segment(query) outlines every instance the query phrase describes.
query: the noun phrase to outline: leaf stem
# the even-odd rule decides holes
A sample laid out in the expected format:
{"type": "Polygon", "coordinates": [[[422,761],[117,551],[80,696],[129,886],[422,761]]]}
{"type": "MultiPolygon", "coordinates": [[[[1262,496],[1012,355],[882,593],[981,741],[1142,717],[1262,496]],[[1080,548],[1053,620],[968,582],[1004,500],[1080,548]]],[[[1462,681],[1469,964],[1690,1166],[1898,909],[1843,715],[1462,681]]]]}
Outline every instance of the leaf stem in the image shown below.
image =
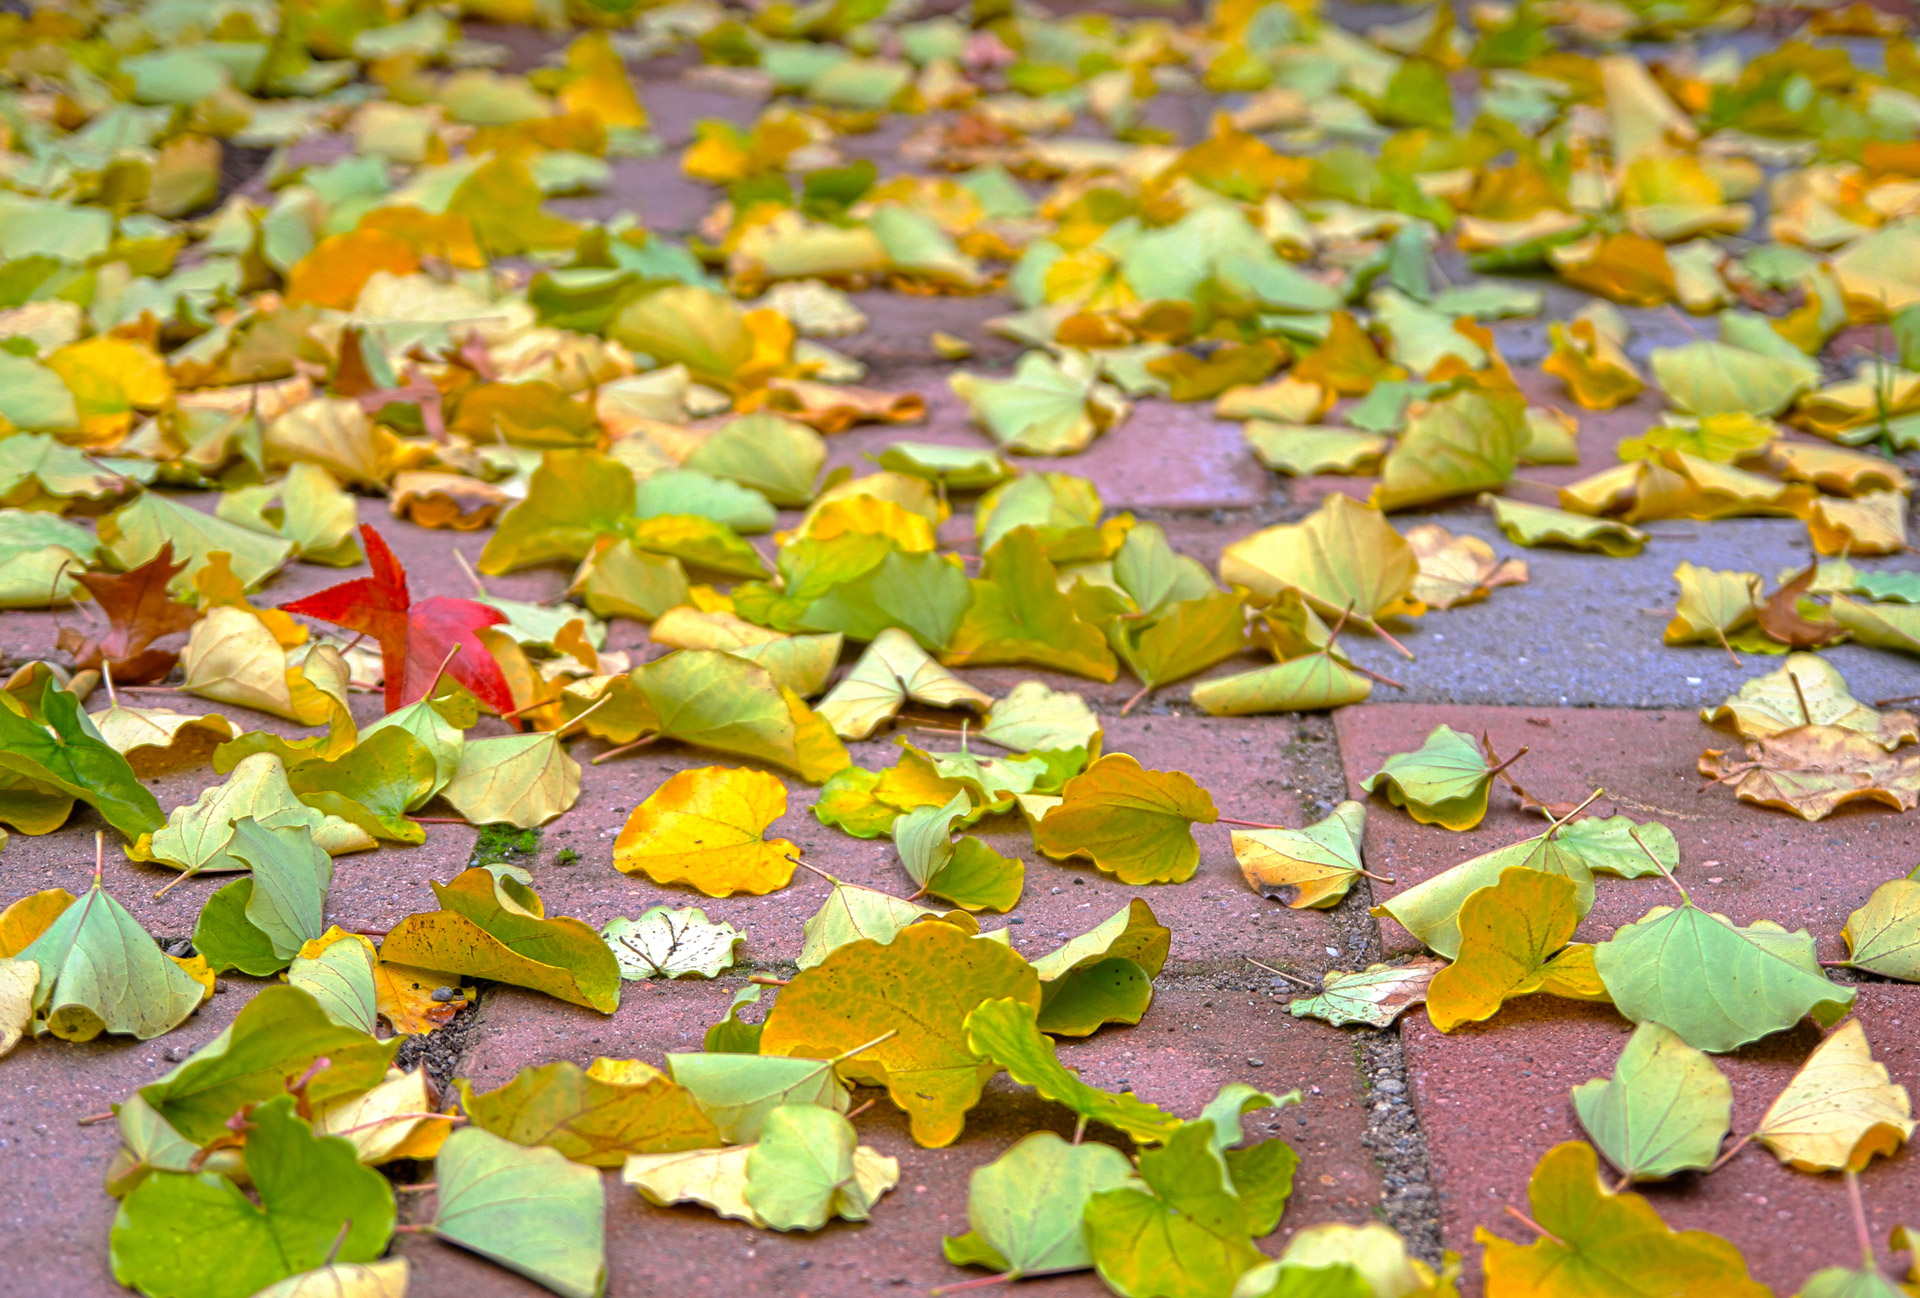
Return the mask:
{"type": "Polygon", "coordinates": [[[1752,1132],[1740,1137],[1711,1164],[1707,1170],[1709,1175],[1729,1162],[1744,1149],[1752,1139],[1752,1132]]]}
{"type": "Polygon", "coordinates": [[[603,696],[587,708],[560,726],[553,732],[556,739],[575,725],[583,721],[594,712],[611,701],[611,694],[603,696]]]}
{"type": "Polygon", "coordinates": [[[1305,989],[1317,992],[1322,988],[1308,980],[1282,970],[1250,957],[1244,957],[1247,961],[1255,966],[1295,984],[1305,989]]]}
{"type": "Polygon", "coordinates": [[[462,552],[456,547],[451,547],[452,553],[460,567],[473,585],[479,595],[484,596],[489,595],[480,578],[462,552]]]}
{"type": "Polygon", "coordinates": [[[1730,644],[1723,628],[1715,625],[1714,630],[1718,642],[1725,651],[1736,669],[1742,669],[1744,665],[1730,644]]]}
{"type": "Polygon", "coordinates": [[[1151,682],[1144,685],[1122,705],[1119,715],[1123,717],[1127,716],[1135,705],[1151,693],[1155,687],[1151,682]]]}
{"type": "Polygon", "coordinates": [[[663,737],[662,733],[657,732],[626,744],[610,749],[590,759],[590,764],[597,766],[609,760],[646,746],[663,737]]]}
{"type": "Polygon", "coordinates": [[[101,664],[102,679],[109,698],[110,706],[117,707],[117,697],[111,673],[111,662],[103,657],[101,664]]]}
{"type": "Polygon", "coordinates": [[[1629,834],[1667,881],[1672,884],[1679,893],[1684,905],[1691,905],[1691,899],[1686,890],[1639,836],[1637,825],[1629,829],[1629,834]]]}
{"type": "Polygon", "coordinates": [[[844,1116],[850,1122],[870,1109],[877,1103],[877,1099],[871,1098],[847,1112],[844,1116]]]}
{"type": "Polygon", "coordinates": [[[1797,674],[1789,670],[1788,675],[1803,715],[1803,725],[1812,725],[1813,721],[1804,691],[1798,679],[1797,674]]]}
{"type": "Polygon", "coordinates": [[[1563,1248],[1568,1247],[1565,1242],[1517,1208],[1509,1204],[1504,1206],[1504,1211],[1540,1236],[1563,1248]]]}
{"type": "Polygon", "coordinates": [[[1605,794],[1605,790],[1597,787],[1586,799],[1572,810],[1565,818],[1554,819],[1549,811],[1548,816],[1553,823],[1548,832],[1549,836],[1581,814],[1586,807],[1605,794]]]}
{"type": "Polygon", "coordinates": [[[1486,773],[1486,777],[1490,779],[1495,776],[1501,775],[1505,770],[1530,752],[1530,746],[1522,745],[1520,749],[1511,756],[1490,769],[1486,773]]]}
{"type": "Polygon", "coordinates": [[[1863,1269],[1870,1273],[1877,1273],[1878,1269],[1875,1257],[1871,1233],[1865,1209],[1857,1171],[1850,1168],[1845,1171],[1845,1177],[1853,1226],[1860,1249],[1863,1269]]]}
{"type": "Polygon", "coordinates": [[[827,1061],[828,1065],[835,1065],[857,1056],[865,1051],[885,1042],[898,1035],[899,1029],[892,1029],[872,1040],[855,1047],[827,1061]]]}
{"type": "Polygon", "coordinates": [[[1352,669],[1381,683],[1398,690],[1405,691],[1407,687],[1402,683],[1384,674],[1358,664],[1352,664],[1352,669]]]}
{"type": "Polygon", "coordinates": [[[1217,817],[1216,823],[1238,826],[1246,828],[1269,830],[1282,830],[1290,828],[1284,825],[1261,822],[1256,822],[1227,817],[1217,817]]]}

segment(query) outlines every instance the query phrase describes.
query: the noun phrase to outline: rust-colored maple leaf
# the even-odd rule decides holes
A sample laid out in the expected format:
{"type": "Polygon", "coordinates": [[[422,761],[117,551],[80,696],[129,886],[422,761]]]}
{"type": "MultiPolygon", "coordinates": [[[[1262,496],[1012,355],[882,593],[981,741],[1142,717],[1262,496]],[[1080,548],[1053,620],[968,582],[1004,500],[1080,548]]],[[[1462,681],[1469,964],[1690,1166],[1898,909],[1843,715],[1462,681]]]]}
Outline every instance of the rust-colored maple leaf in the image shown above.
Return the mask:
{"type": "Polygon", "coordinates": [[[1756,615],[1759,626],[1768,636],[1795,649],[1814,649],[1845,638],[1846,632],[1833,621],[1814,621],[1802,616],[1797,602],[1810,588],[1817,570],[1817,564],[1810,564],[1767,599],[1756,615]]]}
{"type": "Polygon", "coordinates": [[[188,629],[201,615],[195,608],[172,600],[168,585],[187,565],[173,562],[171,542],[166,542],[151,559],[123,574],[81,573],[74,578],[92,594],[110,623],[107,634],[98,640],[76,627],[61,627],[57,645],[72,656],[76,669],[108,669],[115,681],[134,685],[161,681],[177,663],[178,651],[150,647],[159,638],[188,629]]]}

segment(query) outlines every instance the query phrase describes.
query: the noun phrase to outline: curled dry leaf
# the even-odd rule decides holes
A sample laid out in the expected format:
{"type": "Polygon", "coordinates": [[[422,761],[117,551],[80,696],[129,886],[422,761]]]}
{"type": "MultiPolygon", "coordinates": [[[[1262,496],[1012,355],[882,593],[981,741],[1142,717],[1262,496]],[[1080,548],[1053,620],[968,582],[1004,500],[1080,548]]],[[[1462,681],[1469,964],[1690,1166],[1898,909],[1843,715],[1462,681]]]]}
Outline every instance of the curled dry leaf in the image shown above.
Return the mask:
{"type": "Polygon", "coordinates": [[[1411,596],[1429,607],[1442,610],[1485,599],[1495,587],[1525,583],[1528,579],[1528,566],[1524,560],[1500,560],[1486,541],[1471,535],[1454,535],[1438,524],[1419,524],[1404,535],[1416,555],[1419,567],[1411,596]]]}
{"type": "Polygon", "coordinates": [[[1747,742],[1743,759],[1725,751],[1709,749],[1699,758],[1699,772],[1719,783],[1730,783],[1740,800],[1792,812],[1809,821],[1822,819],[1853,801],[1877,802],[1903,812],[1920,804],[1920,753],[1889,753],[1874,739],[1841,725],[1804,725],[1747,742]]]}
{"type": "Polygon", "coordinates": [[[1915,1126],[1906,1088],[1892,1083],[1886,1067],[1874,1060],[1861,1021],[1852,1018],[1821,1043],[1762,1118],[1753,1135],[1785,1163],[1804,1172],[1860,1171],[1879,1155],[1892,1156],[1913,1133],[1915,1126]]]}

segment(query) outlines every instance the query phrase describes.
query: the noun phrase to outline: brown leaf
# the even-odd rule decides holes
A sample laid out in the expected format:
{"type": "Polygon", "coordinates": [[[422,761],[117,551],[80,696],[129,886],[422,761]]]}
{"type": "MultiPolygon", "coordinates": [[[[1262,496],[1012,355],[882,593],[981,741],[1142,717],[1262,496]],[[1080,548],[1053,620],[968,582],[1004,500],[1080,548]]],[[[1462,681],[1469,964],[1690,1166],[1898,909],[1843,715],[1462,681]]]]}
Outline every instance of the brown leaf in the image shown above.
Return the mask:
{"type": "Polygon", "coordinates": [[[166,677],[178,660],[178,651],[151,649],[152,642],[166,635],[186,630],[201,616],[194,607],[174,602],[168,592],[168,583],[188,565],[173,562],[171,542],[165,543],[151,559],[124,574],[80,573],[75,578],[91,592],[110,621],[107,636],[97,641],[78,628],[62,627],[57,644],[73,657],[76,669],[100,669],[104,663],[118,682],[135,684],[156,682],[166,677]]]}
{"type": "Polygon", "coordinates": [[[1817,571],[1818,563],[1809,565],[1767,599],[1757,614],[1757,620],[1762,630],[1770,637],[1795,649],[1814,649],[1846,637],[1847,633],[1832,621],[1816,622],[1805,618],[1799,610],[1798,601],[1810,588],[1817,571]]]}
{"type": "Polygon", "coordinates": [[[1865,734],[1839,726],[1805,725],[1746,743],[1744,761],[1721,750],[1707,750],[1699,760],[1699,771],[1718,782],[1731,782],[1740,800],[1791,811],[1810,821],[1822,819],[1850,800],[1876,801],[1903,812],[1920,804],[1920,754],[1891,755],[1865,734]]]}

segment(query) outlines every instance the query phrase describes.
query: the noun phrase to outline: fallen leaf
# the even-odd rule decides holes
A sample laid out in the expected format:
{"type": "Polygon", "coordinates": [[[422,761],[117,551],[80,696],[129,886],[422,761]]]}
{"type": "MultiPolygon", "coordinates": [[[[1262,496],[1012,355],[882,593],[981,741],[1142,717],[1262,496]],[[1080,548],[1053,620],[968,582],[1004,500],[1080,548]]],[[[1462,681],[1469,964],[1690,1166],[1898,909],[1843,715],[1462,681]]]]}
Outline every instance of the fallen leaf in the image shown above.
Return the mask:
{"type": "Polygon", "coordinates": [[[1495,587],[1526,583],[1529,570],[1525,560],[1499,560],[1490,545],[1475,535],[1454,535],[1438,524],[1421,524],[1409,530],[1404,537],[1415,552],[1419,566],[1411,597],[1431,608],[1443,610],[1485,599],[1495,587]]]}
{"type": "Polygon", "coordinates": [[[953,375],[948,384],[972,412],[974,419],[1001,447],[1019,453],[1038,455],[1071,454],[1085,449],[1097,435],[1125,419],[1130,407],[1118,390],[1099,380],[1097,368],[1084,353],[1068,352],[1065,360],[1058,360],[1044,352],[1030,351],[1020,358],[1011,377],[992,379],[964,372],[953,375]]]}
{"type": "Polygon", "coordinates": [[[1885,555],[1903,553],[1907,548],[1906,515],[1909,495],[1903,491],[1866,492],[1850,501],[1821,496],[1814,499],[1806,516],[1809,534],[1817,553],[1825,555],[1885,555]]]}
{"type": "Polygon", "coordinates": [[[634,809],[614,844],[614,865],[626,873],[641,872],[662,885],[688,884],[716,898],[740,892],[762,894],[785,887],[792,877],[799,849],[786,839],[763,840],[765,829],[786,813],[786,790],[777,777],[745,768],[705,767],[675,774],[634,809]]]}
{"type": "Polygon", "coordinates": [[[448,884],[431,884],[442,910],[409,915],[391,930],[380,948],[383,961],[454,975],[487,978],[535,990],[610,1014],[618,1004],[621,983],[618,962],[597,932],[580,920],[564,917],[547,919],[537,897],[523,885],[496,876],[484,868],[467,869],[448,884]]]}
{"type": "Polygon", "coordinates": [[[629,1155],[718,1146],[719,1132],[685,1090],[660,1073],[631,1084],[606,1078],[566,1060],[525,1068],[498,1089],[476,1094],[469,1081],[458,1079],[462,1107],[475,1126],[523,1146],[549,1146],[573,1161],[597,1167],[619,1167],[629,1155]]]}
{"type": "MultiPolygon", "coordinates": [[[[754,1163],[760,1144],[691,1153],[630,1157],[621,1178],[650,1202],[662,1205],[684,1202],[699,1202],[721,1214],[762,1228],[773,1224],[761,1215],[748,1195],[755,1169],[761,1172],[758,1198],[778,1211],[792,1204],[781,1196],[783,1173],[792,1175],[796,1155],[805,1156],[804,1130],[790,1112],[781,1121],[788,1131],[769,1155],[754,1163]]],[[[866,1221],[873,1203],[898,1183],[898,1161],[862,1145],[851,1148],[851,1175],[841,1176],[847,1165],[835,1157],[832,1178],[815,1176],[814,1191],[828,1190],[827,1206],[831,1215],[866,1221]]],[[[826,1149],[837,1151],[842,1138],[851,1144],[851,1127],[826,1124],[826,1149]]],[[[771,1112],[803,1109],[810,1106],[788,1105],[771,1112]]],[[[819,1110],[846,1124],[835,1111],[819,1110]]]]}
{"type": "Polygon", "coordinates": [[[1403,1011],[1424,1002],[1432,978],[1445,964],[1421,956],[1403,965],[1375,964],[1360,972],[1331,970],[1323,976],[1321,992],[1311,997],[1294,998],[1288,1008],[1295,1017],[1317,1017],[1337,1026],[1358,1023],[1383,1028],[1390,1026],[1403,1011]]]}
{"type": "Polygon", "coordinates": [[[1635,1023],[1659,1022],[1695,1048],[1721,1054],[1795,1024],[1810,1013],[1822,1027],[1837,1022],[1854,1002],[1855,990],[1834,985],[1821,974],[1810,937],[1805,931],[1791,932],[1765,919],[1742,929],[1722,916],[1698,910],[1688,899],[1681,907],[1655,907],[1638,921],[1620,927],[1609,941],[1596,944],[1593,963],[1619,1011],[1635,1023]]]}
{"type": "Polygon", "coordinates": [[[1920,879],[1911,875],[1881,884],[1862,907],[1851,914],[1841,936],[1847,944],[1851,966],[1903,981],[1920,982],[1920,879]]]}
{"type": "Polygon", "coordinates": [[[1516,867],[1503,870],[1496,886],[1475,891],[1461,907],[1458,918],[1461,940],[1455,961],[1435,975],[1427,991],[1428,1016],[1439,1031],[1450,1032],[1459,1025],[1491,1018],[1508,998],[1541,990],[1548,979],[1549,959],[1567,943],[1587,908],[1579,903],[1575,881],[1562,875],[1516,867]]]}
{"type": "Polygon", "coordinates": [[[72,655],[76,670],[106,667],[118,683],[141,684],[164,679],[178,660],[178,652],[151,648],[154,640],[189,628],[200,614],[193,607],[173,602],[168,586],[187,565],[173,563],[171,542],[164,543],[151,559],[123,574],[79,573],[74,578],[91,593],[110,623],[106,637],[97,641],[73,628],[61,628],[59,646],[72,655]]]}
{"type": "Polygon", "coordinates": [[[1250,888],[1264,896],[1277,897],[1293,908],[1328,908],[1340,902],[1364,870],[1361,849],[1365,820],[1365,804],[1349,800],[1341,802],[1326,818],[1302,829],[1234,830],[1231,836],[1234,853],[1250,888]]]}
{"type": "Polygon", "coordinates": [[[1802,1172],[1860,1171],[1878,1155],[1893,1156],[1916,1128],[1906,1089],[1891,1082],[1886,1067],[1874,1060],[1862,1024],[1855,1018],[1846,1022],[1821,1043],[1765,1114],[1752,1134],[1784,1163],[1802,1172]]]}
{"type": "Polygon", "coordinates": [[[1613,1292],[1624,1286],[1690,1298],[1764,1298],[1771,1291],[1751,1279],[1737,1249],[1723,1238],[1701,1231],[1673,1232],[1663,1224],[1645,1197],[1609,1190],[1600,1183],[1595,1150],[1582,1142],[1565,1142],[1548,1151],[1533,1172],[1529,1188],[1533,1219],[1545,1233],[1527,1246],[1516,1245],[1480,1226],[1474,1236],[1485,1248],[1484,1263],[1489,1294],[1557,1298],[1613,1292]]]}
{"type": "Polygon", "coordinates": [[[1881,713],[1852,697],[1840,672],[1821,656],[1795,652],[1776,671],[1745,681],[1737,692],[1715,708],[1701,710],[1702,720],[1730,729],[1744,739],[1770,738],[1807,725],[1839,727],[1864,735],[1889,751],[1920,739],[1920,718],[1905,710],[1881,713]]]}
{"type": "Polygon", "coordinates": [[[1271,600],[1288,588],[1298,589],[1309,605],[1326,618],[1348,615],[1357,624],[1378,630],[1379,618],[1417,614],[1422,608],[1411,596],[1418,573],[1418,556],[1377,510],[1336,492],[1304,522],[1267,529],[1226,546],[1218,569],[1222,581],[1271,600]]]}
{"type": "Polygon", "coordinates": [[[669,1052],[666,1057],[667,1070],[712,1120],[728,1144],[749,1144],[758,1140],[767,1114],[781,1105],[816,1104],[844,1113],[849,1107],[848,1091],[835,1074],[833,1061],[760,1055],[756,1053],[669,1052]]]}
{"type": "Polygon", "coordinates": [[[1685,1170],[1708,1170],[1714,1164],[1731,1123],[1732,1086],[1707,1055],[1693,1048],[1666,1027],[1650,1022],[1638,1026],[1616,1062],[1611,1079],[1594,1079],[1572,1088],[1572,1100],[1583,1127],[1604,1156],[1631,1181],[1661,1180],[1685,1170]]]}
{"type": "Polygon", "coordinates": [[[1171,931],[1161,925],[1146,902],[1137,897],[1105,921],[1032,962],[1041,982],[1042,1001],[1038,1022],[1040,1030],[1054,1035],[1084,1037],[1110,1022],[1138,1023],[1153,999],[1152,981],[1164,966],[1170,947],[1171,931]]]}
{"type": "Polygon", "coordinates": [[[1674,617],[1663,633],[1664,643],[1675,645],[1704,642],[1717,643],[1731,655],[1730,637],[1754,623],[1764,606],[1761,577],[1757,574],[1703,569],[1683,560],[1673,574],[1681,590],[1674,617]]]}
{"type": "Polygon", "coordinates": [[[909,925],[886,944],[862,940],[838,948],[818,965],[801,971],[782,991],[764,1026],[761,1046],[763,1053],[828,1058],[859,1049],[839,1066],[849,1077],[887,1086],[892,1100],[907,1112],[915,1141],[929,1148],[939,1148],[955,1140],[995,1065],[981,1062],[966,1044],[964,1026],[967,1015],[982,1002],[1006,994],[1037,1008],[1040,998],[1037,976],[1024,960],[998,943],[975,940],[951,924],[925,923],[909,925]]]}
{"type": "Polygon", "coordinates": [[[943,1246],[948,1262],[956,1266],[981,1265],[1015,1279],[1032,1273],[1055,1274],[1093,1267],[1083,1219],[1091,1195],[1121,1186],[1133,1177],[1133,1167],[1121,1152],[1100,1143],[1070,1144],[1052,1132],[1040,1131],[1025,1136],[997,1160],[975,1169],[968,1183],[968,1234],[944,1238],[943,1246]]]}
{"type": "Polygon", "coordinates": [[[1183,1125],[1178,1118],[1128,1093],[1114,1094],[1088,1085],[1058,1061],[1054,1043],[1038,1029],[1034,1005],[1016,998],[987,999],[971,1011],[965,1021],[967,1046],[990,1065],[1006,1070],[1013,1081],[1034,1087],[1042,1097],[1060,1103],[1088,1121],[1096,1121],[1115,1128],[1142,1143],[1161,1144],[1183,1125]]]}
{"type": "Polygon", "coordinates": [[[1180,882],[1192,876],[1199,864],[1199,849],[1190,832],[1193,823],[1212,824],[1219,818],[1209,795],[1184,773],[1148,771],[1128,754],[1108,754],[1065,784],[1062,804],[1048,812],[1035,829],[1035,847],[1056,860],[1086,855],[1098,868],[1131,885],[1159,882],[1180,882]]]}
{"type": "Polygon", "coordinates": [[[981,577],[968,582],[973,596],[947,646],[946,661],[954,666],[1030,662],[1110,682],[1118,672],[1114,656],[1100,632],[1079,617],[1071,600],[1058,589],[1057,571],[1036,531],[1022,526],[1005,535],[986,554],[981,577]]]}
{"type": "Polygon", "coordinates": [[[1361,786],[1367,793],[1384,792],[1392,804],[1404,807],[1416,821],[1458,831],[1470,830],[1484,818],[1494,769],[1470,738],[1442,724],[1431,733],[1418,751],[1390,755],[1379,770],[1362,781],[1361,786]]]}
{"type": "Polygon", "coordinates": [[[710,923],[701,909],[690,907],[676,910],[658,905],[643,913],[636,921],[618,917],[602,928],[602,934],[621,966],[622,977],[630,980],[695,976],[712,979],[734,964],[738,946],[746,936],[728,923],[710,923]]]}
{"type": "Polygon", "coordinates": [[[524,1148],[472,1125],[454,1132],[442,1146],[434,1165],[438,1201],[432,1229],[441,1238],[489,1259],[567,1298],[600,1298],[606,1282],[604,1189],[598,1171],[572,1162],[550,1148],[524,1148]]]}
{"type": "Polygon", "coordinates": [[[1698,762],[1700,773],[1731,784],[1740,800],[1792,812],[1807,820],[1820,820],[1852,801],[1878,802],[1904,812],[1920,802],[1920,756],[1889,754],[1877,740],[1839,725],[1803,725],[1746,743],[1744,760],[1720,750],[1707,749],[1698,762]]]}
{"type": "Polygon", "coordinates": [[[1580,550],[1596,551],[1614,557],[1628,557],[1639,553],[1651,538],[1647,533],[1617,520],[1591,517],[1558,509],[1490,496],[1484,496],[1480,499],[1492,509],[1496,522],[1508,539],[1525,546],[1557,545],[1580,550]]]}
{"type": "Polygon", "coordinates": [[[439,795],[472,824],[508,824],[524,829],[540,827],[573,807],[580,794],[581,769],[562,745],[558,731],[544,734],[505,735],[467,741],[461,749],[458,766],[439,795]]]}
{"type": "Polygon", "coordinates": [[[1092,1194],[1084,1216],[1090,1252],[1102,1280],[1125,1298],[1149,1298],[1155,1294],[1230,1294],[1238,1277],[1264,1257],[1253,1247],[1249,1207],[1235,1194],[1222,1162],[1211,1147],[1212,1123],[1194,1122],[1175,1129],[1164,1147],[1142,1153],[1138,1164],[1144,1187],[1125,1186],[1092,1194]]]}
{"type": "Polygon", "coordinates": [[[759,1140],[748,1154],[743,1198],[765,1226],[780,1230],[817,1230],[834,1218],[865,1221],[874,1202],[897,1181],[897,1163],[889,1158],[881,1161],[893,1165],[884,1185],[872,1188],[861,1172],[855,1129],[845,1117],[832,1109],[809,1105],[781,1105],[767,1113],[759,1140]]]}
{"type": "Polygon", "coordinates": [[[393,1069],[382,1083],[364,1094],[342,1098],[317,1110],[312,1121],[316,1136],[336,1135],[351,1142],[361,1163],[374,1167],[404,1158],[432,1159],[453,1129],[448,1117],[429,1116],[437,1109],[433,1087],[423,1066],[408,1072],[393,1069]]]}
{"type": "Polygon", "coordinates": [[[1040,681],[1023,681],[990,708],[979,734],[982,738],[1015,752],[1061,751],[1079,748],[1096,757],[1102,728],[1097,717],[1077,693],[1054,690],[1040,681]]]}
{"type": "Polygon", "coordinates": [[[38,965],[38,982],[32,1002],[48,1033],[68,1041],[88,1041],[104,1032],[128,1034],[144,1040],[164,1034],[181,1024],[203,1002],[202,986],[163,953],[156,942],[120,903],[106,893],[97,879],[91,889],[74,900],[13,958],[38,965]]]}
{"type": "Polygon", "coordinates": [[[375,976],[378,954],[368,938],[331,925],[321,936],[303,943],[288,969],[288,983],[308,992],[332,1021],[374,1036],[377,1027],[378,997],[375,976]]]}
{"type": "Polygon", "coordinates": [[[42,688],[38,711],[43,724],[28,718],[8,694],[0,694],[0,768],[32,782],[35,787],[92,804],[109,824],[131,841],[160,829],[165,820],[152,793],[139,781],[125,758],[105,743],[81,709],[78,698],[48,677],[42,688]]]}
{"type": "Polygon", "coordinates": [[[907,699],[940,708],[965,707],[979,713],[993,707],[994,700],[933,660],[905,631],[890,627],[879,634],[849,672],[817,706],[816,711],[830,723],[841,739],[858,740],[870,737],[880,725],[894,717],[907,699]]]}
{"type": "Polygon", "coordinates": [[[434,595],[415,604],[408,591],[405,572],[378,532],[366,524],[360,529],[373,576],[339,584],[281,606],[283,612],[313,617],[372,637],[381,647],[388,713],[433,693],[442,671],[499,713],[513,711],[514,701],[503,675],[475,630],[507,620],[499,611],[472,600],[434,595]]]}
{"type": "Polygon", "coordinates": [[[383,1176],[359,1163],[353,1144],[335,1137],[318,1137],[294,1111],[294,1097],[283,1095],[255,1106],[248,1115],[247,1172],[260,1201],[257,1205],[234,1182],[218,1175],[154,1170],[122,1202],[111,1237],[110,1260],[116,1281],[155,1295],[193,1292],[212,1298],[246,1298],[273,1283],[329,1262],[371,1262],[384,1251],[396,1221],[393,1190],[383,1176]]]}
{"type": "Polygon", "coordinates": [[[1836,622],[1859,643],[1920,655],[1920,605],[1892,603],[1871,603],[1853,600],[1844,595],[1835,595],[1830,602],[1830,610],[1836,622]]]}
{"type": "Polygon", "coordinates": [[[1387,455],[1369,503],[1383,510],[1393,511],[1464,495],[1473,495],[1499,487],[1510,478],[1529,439],[1523,399],[1465,388],[1437,400],[1416,403],[1409,412],[1407,427],[1387,455]]]}

